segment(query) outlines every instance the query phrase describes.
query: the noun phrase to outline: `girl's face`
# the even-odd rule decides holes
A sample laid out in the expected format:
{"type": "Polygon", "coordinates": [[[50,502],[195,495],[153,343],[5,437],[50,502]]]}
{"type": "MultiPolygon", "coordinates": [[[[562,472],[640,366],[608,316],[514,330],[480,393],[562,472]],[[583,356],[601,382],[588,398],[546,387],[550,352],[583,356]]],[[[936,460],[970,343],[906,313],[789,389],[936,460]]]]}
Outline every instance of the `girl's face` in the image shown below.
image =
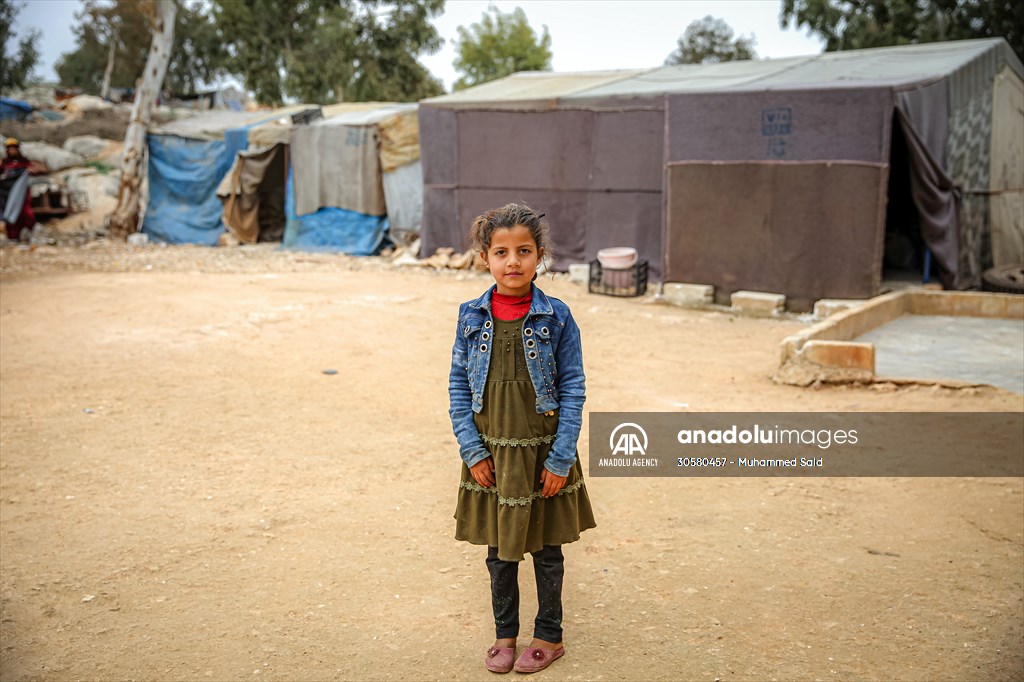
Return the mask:
{"type": "Polygon", "coordinates": [[[532,279],[543,256],[544,249],[538,247],[529,229],[520,225],[510,228],[499,228],[492,233],[490,248],[481,254],[497,284],[497,291],[503,295],[522,296],[530,291],[532,279]]]}

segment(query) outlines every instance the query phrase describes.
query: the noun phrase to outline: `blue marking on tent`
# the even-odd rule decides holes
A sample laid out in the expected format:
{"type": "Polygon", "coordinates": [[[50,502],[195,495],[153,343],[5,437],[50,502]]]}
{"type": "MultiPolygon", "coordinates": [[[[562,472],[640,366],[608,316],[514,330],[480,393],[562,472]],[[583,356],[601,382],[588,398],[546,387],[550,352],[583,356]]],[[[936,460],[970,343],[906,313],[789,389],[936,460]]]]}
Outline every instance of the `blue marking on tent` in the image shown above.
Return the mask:
{"type": "Polygon", "coordinates": [[[767,108],[761,110],[761,135],[767,137],[771,137],[783,135],[789,135],[792,131],[792,109],[789,107],[777,107],[775,108],[767,108]]]}

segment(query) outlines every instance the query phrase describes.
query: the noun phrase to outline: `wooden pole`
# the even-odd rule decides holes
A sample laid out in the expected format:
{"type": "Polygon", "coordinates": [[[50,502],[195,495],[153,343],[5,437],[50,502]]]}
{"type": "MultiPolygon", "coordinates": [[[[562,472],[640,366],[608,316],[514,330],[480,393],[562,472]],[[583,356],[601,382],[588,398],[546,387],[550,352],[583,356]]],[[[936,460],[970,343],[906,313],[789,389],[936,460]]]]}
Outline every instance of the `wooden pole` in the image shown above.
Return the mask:
{"type": "Polygon", "coordinates": [[[110,238],[123,241],[138,229],[141,194],[142,163],[152,106],[159,94],[168,68],[173,40],[177,7],[174,0],[155,0],[156,8],[152,43],[140,84],[136,90],[130,123],[126,133],[117,206],[109,218],[108,234],[110,238]]]}

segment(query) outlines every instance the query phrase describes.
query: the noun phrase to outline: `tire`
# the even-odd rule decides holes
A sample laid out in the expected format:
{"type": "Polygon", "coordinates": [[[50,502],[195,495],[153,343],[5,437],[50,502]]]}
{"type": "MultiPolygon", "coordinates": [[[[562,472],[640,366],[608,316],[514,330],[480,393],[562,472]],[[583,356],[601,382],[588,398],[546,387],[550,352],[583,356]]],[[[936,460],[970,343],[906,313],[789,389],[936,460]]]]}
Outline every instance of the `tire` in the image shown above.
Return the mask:
{"type": "Polygon", "coordinates": [[[1024,294],[1024,265],[1012,265],[988,269],[982,274],[982,291],[1016,294],[1024,294]]]}

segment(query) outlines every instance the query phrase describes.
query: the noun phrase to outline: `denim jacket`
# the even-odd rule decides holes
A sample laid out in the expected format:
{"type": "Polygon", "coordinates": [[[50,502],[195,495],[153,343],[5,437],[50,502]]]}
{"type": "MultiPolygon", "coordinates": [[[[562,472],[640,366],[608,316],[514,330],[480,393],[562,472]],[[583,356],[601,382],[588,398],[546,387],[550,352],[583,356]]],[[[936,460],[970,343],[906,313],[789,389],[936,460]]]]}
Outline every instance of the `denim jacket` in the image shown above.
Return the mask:
{"type": "MultiPolygon", "coordinates": [[[[523,322],[522,336],[527,366],[537,398],[535,410],[539,413],[559,409],[556,436],[544,467],[556,475],[567,476],[576,459],[576,447],[581,428],[585,389],[580,332],[567,305],[559,299],[548,297],[532,283],[532,304],[523,322]]],[[[491,309],[491,296],[496,284],[480,297],[460,305],[449,380],[450,415],[462,458],[468,467],[490,456],[472,417],[482,410],[485,385],[489,367],[494,324],[491,309]]]]}

